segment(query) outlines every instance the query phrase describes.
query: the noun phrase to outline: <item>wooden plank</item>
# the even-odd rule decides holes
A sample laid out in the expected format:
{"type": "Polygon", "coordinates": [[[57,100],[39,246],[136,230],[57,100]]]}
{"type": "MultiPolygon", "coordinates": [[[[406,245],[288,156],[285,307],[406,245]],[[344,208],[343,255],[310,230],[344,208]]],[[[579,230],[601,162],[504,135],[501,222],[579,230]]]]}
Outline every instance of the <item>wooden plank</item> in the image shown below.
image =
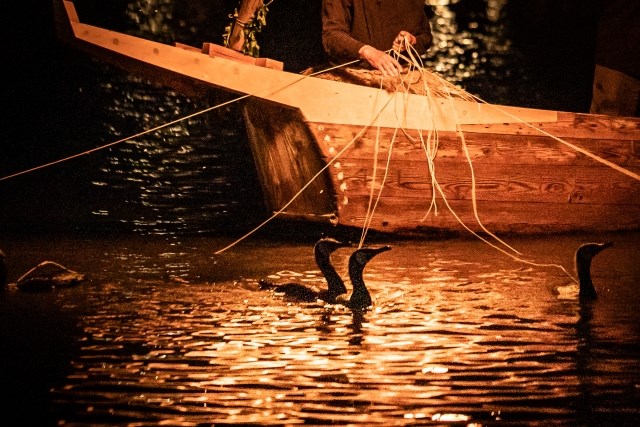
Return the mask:
{"type": "Polygon", "coordinates": [[[466,124],[462,126],[462,130],[468,132],[505,134],[506,135],[527,135],[538,136],[550,134],[560,138],[578,138],[640,141],[640,121],[636,118],[629,118],[590,114],[563,112],[559,112],[557,122],[533,122],[527,123],[521,122],[486,124],[466,124]]]}
{"type": "MultiPolygon", "coordinates": [[[[426,126],[439,129],[455,129],[457,122],[452,118],[457,117],[464,123],[500,123],[509,121],[508,116],[500,115],[474,102],[444,100],[429,105],[423,96],[409,95],[405,102],[397,102],[396,95],[372,88],[296,74],[277,69],[255,66],[242,60],[234,60],[222,54],[207,58],[198,53],[157,42],[81,23],[71,22],[75,37],[74,44],[97,58],[105,60],[123,69],[143,72],[145,76],[155,81],[158,73],[172,74],[171,79],[180,80],[182,89],[190,82],[197,86],[204,83],[230,92],[248,94],[301,110],[304,118],[310,121],[362,125],[372,124],[373,113],[381,125],[392,126],[400,121],[408,128],[420,128],[426,126]]],[[[557,120],[557,112],[504,106],[504,109],[526,120],[540,122],[557,120]]],[[[188,93],[198,93],[196,88],[188,93]]],[[[163,83],[170,79],[163,77],[163,83]]],[[[227,52],[228,56],[238,57],[227,52]]]]}
{"type": "Polygon", "coordinates": [[[201,49],[188,45],[182,43],[176,42],[175,45],[178,48],[194,52],[198,52],[203,53],[201,49]]]}
{"type": "Polygon", "coordinates": [[[335,214],[335,197],[328,172],[322,174],[312,181],[312,179],[325,165],[315,141],[302,120],[298,111],[256,99],[249,99],[245,104],[244,111],[245,123],[262,188],[266,206],[272,210],[278,210],[291,201],[288,211],[317,215],[335,214]],[[296,196],[306,185],[306,190],[296,196]]]}
{"type": "Polygon", "coordinates": [[[203,45],[202,52],[207,54],[212,57],[217,57],[234,60],[235,61],[252,65],[278,70],[283,70],[284,66],[283,62],[278,61],[268,58],[257,58],[242,54],[243,53],[212,43],[204,43],[203,45]]]}
{"type": "MultiPolygon", "coordinates": [[[[623,168],[631,168],[640,166],[640,142],[622,140],[565,138],[573,146],[568,146],[549,137],[536,135],[517,135],[485,134],[469,132],[464,132],[464,145],[460,134],[452,132],[437,132],[437,159],[441,161],[454,162],[467,162],[464,146],[473,162],[484,162],[492,164],[506,163],[524,165],[552,164],[565,165],[597,165],[597,161],[578,150],[584,150],[601,158],[612,162],[623,168]]],[[[413,161],[426,161],[427,157],[421,141],[435,141],[435,134],[424,133],[422,140],[416,131],[397,132],[393,129],[369,129],[362,133],[362,129],[355,126],[340,126],[325,124],[314,124],[309,127],[315,131],[315,135],[327,158],[333,158],[344,150],[347,145],[352,144],[340,157],[373,158],[376,148],[381,154],[386,156],[393,140],[393,157],[413,161]],[[361,132],[362,136],[353,141],[361,132]]]]}
{"type": "MultiPolygon", "coordinates": [[[[489,231],[502,234],[522,234],[572,232],[596,232],[638,229],[638,210],[636,206],[617,205],[613,207],[607,205],[569,204],[492,202],[482,202],[477,205],[480,221],[489,231]]],[[[403,198],[385,197],[379,201],[371,223],[371,228],[382,232],[408,234],[426,232],[438,230],[459,233],[467,233],[443,203],[439,203],[438,216],[432,212],[427,216],[430,201],[426,198],[423,205],[403,198]]],[[[340,225],[359,228],[363,226],[369,204],[369,198],[352,198],[348,204],[340,204],[340,225]]],[[[450,206],[468,227],[477,232],[482,231],[475,218],[470,201],[451,201],[450,206]]]]}
{"type": "Polygon", "coordinates": [[[80,21],[74,4],[70,1],[64,1],[63,3],[70,22],[79,23],[80,21]]]}
{"type": "MultiPolygon", "coordinates": [[[[520,201],[562,203],[626,204],[640,206],[640,182],[632,180],[605,167],[596,168],[540,165],[535,168],[524,168],[507,164],[498,165],[476,164],[473,168],[476,196],[477,200],[516,202],[520,201]]],[[[384,184],[384,195],[411,199],[430,197],[433,191],[431,175],[427,163],[392,161],[385,170],[386,164],[380,162],[375,181],[377,190],[384,184]],[[386,182],[382,183],[386,172],[386,182]]],[[[436,180],[446,197],[451,200],[470,200],[472,196],[472,177],[470,167],[465,164],[452,164],[442,165],[436,164],[435,169],[436,180]]],[[[330,168],[337,185],[349,194],[369,194],[371,183],[373,179],[373,168],[371,164],[347,159],[340,162],[339,168],[330,168]]],[[[640,173],[640,168],[636,168],[635,172],[640,173]]]]}

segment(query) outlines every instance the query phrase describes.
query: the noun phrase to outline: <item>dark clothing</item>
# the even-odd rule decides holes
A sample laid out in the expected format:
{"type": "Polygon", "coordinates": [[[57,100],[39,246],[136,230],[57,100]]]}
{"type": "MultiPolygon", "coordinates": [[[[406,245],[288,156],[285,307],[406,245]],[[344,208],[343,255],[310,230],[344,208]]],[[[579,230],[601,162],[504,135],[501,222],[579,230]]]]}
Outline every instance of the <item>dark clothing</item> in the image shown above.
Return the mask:
{"type": "Polygon", "coordinates": [[[596,49],[595,63],[626,74],[636,79],[640,79],[640,0],[604,0],[601,18],[599,24],[596,49]]]}
{"type": "Polygon", "coordinates": [[[386,51],[392,48],[394,40],[398,35],[400,31],[407,31],[416,37],[417,41],[414,47],[421,55],[430,47],[432,40],[431,27],[426,13],[424,0],[323,0],[322,20],[323,26],[322,37],[323,47],[328,57],[332,62],[339,63],[351,61],[359,58],[359,51],[362,46],[369,45],[379,50],[386,51]]]}
{"type": "Polygon", "coordinates": [[[640,0],[603,0],[596,41],[595,64],[592,98],[590,112],[594,113],[621,116],[640,116],[640,0]]]}

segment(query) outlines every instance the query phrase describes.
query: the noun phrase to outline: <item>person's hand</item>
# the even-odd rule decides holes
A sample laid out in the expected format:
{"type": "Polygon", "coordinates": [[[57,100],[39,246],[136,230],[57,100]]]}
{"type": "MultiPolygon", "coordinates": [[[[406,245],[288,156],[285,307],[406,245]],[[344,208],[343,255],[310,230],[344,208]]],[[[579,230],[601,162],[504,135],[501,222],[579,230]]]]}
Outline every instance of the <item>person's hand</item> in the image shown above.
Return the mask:
{"type": "Polygon", "coordinates": [[[401,30],[395,39],[394,38],[393,49],[398,52],[401,52],[405,50],[406,45],[407,41],[412,46],[416,44],[417,40],[415,36],[408,32],[403,30],[402,32],[401,30]]]}
{"type": "Polygon", "coordinates": [[[386,53],[366,44],[360,49],[359,54],[361,58],[366,60],[373,67],[379,70],[384,77],[398,77],[403,70],[402,67],[398,61],[386,53]]]}

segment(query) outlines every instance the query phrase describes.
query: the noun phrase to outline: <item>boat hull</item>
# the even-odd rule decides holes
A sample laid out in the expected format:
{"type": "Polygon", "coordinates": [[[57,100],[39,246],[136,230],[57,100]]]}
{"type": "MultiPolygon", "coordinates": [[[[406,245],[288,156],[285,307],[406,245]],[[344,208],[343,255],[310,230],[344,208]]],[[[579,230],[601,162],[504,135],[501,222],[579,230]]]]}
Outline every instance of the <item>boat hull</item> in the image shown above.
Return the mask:
{"type": "MultiPolygon", "coordinates": [[[[463,132],[439,132],[432,160],[428,162],[428,135],[424,132],[372,127],[365,130],[358,126],[307,122],[301,127],[302,117],[281,121],[285,114],[259,100],[254,100],[246,107],[245,114],[267,206],[274,212],[284,209],[279,215],[359,228],[368,227],[375,231],[402,235],[488,231],[503,234],[534,234],[630,230],[639,228],[640,182],[526,126],[514,124],[467,126],[463,132]],[[312,182],[290,205],[286,206],[308,182],[312,182]],[[270,111],[266,124],[260,124],[266,111],[270,111]],[[296,132],[290,132],[294,126],[300,126],[296,132]],[[303,158],[308,167],[299,165],[303,158]],[[260,132],[266,126],[270,131],[260,132]]],[[[629,171],[640,173],[636,140],[624,138],[626,120],[601,115],[596,123],[591,115],[560,113],[558,123],[542,127],[557,135],[563,135],[563,141],[612,161],[629,171]],[[594,135],[579,135],[581,125],[590,133],[597,127],[594,135]]]]}

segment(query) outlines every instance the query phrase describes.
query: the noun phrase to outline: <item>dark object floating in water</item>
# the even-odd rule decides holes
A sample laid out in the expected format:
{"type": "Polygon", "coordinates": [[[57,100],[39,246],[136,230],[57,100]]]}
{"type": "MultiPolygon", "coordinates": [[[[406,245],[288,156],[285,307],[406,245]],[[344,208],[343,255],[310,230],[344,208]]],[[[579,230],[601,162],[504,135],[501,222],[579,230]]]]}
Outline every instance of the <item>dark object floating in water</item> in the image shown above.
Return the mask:
{"type": "Polygon", "coordinates": [[[349,298],[344,295],[340,295],[336,301],[354,310],[364,310],[372,305],[372,300],[363,278],[363,271],[369,261],[375,256],[383,252],[390,250],[391,246],[383,246],[376,248],[362,248],[353,252],[349,259],[349,274],[353,290],[349,298]]]}
{"type": "Polygon", "coordinates": [[[597,299],[597,293],[593,284],[591,274],[591,263],[593,258],[599,253],[605,249],[613,246],[613,242],[606,242],[602,243],[587,243],[582,245],[575,253],[575,266],[579,281],[579,297],[580,301],[589,301],[597,299]]]}
{"type": "Polygon", "coordinates": [[[2,289],[6,288],[7,284],[7,280],[8,272],[6,262],[6,257],[3,251],[0,248],[0,289],[2,289]]]}
{"type": "Polygon", "coordinates": [[[319,299],[329,303],[333,303],[338,295],[345,294],[347,291],[343,281],[331,263],[330,257],[333,252],[342,247],[348,247],[352,245],[341,242],[332,238],[322,238],[314,246],[314,250],[315,262],[323,274],[328,285],[327,290],[320,290],[314,287],[307,286],[299,283],[274,284],[263,279],[260,282],[260,289],[274,289],[274,292],[283,293],[287,299],[303,302],[313,302],[319,299]]]}
{"type": "Polygon", "coordinates": [[[44,261],[39,264],[20,277],[14,285],[20,290],[30,292],[48,291],[59,288],[64,288],[74,286],[86,280],[86,276],[82,274],[69,269],[58,263],[51,261],[44,261]]]}

